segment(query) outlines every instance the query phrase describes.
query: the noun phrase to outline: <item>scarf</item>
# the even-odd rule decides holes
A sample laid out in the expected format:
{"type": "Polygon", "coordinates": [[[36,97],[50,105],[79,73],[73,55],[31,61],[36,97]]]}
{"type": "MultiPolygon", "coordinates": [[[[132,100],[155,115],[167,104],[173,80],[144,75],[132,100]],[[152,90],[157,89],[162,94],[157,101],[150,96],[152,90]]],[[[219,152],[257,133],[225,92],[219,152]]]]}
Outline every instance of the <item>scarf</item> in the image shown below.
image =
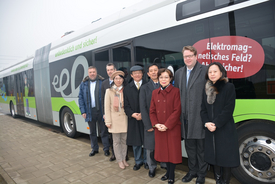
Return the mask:
{"type": "Polygon", "coordinates": [[[118,87],[115,85],[114,84],[111,88],[111,90],[115,92],[114,97],[113,103],[113,107],[115,112],[120,112],[123,107],[124,102],[123,101],[123,88],[124,90],[123,86],[118,87]]]}
{"type": "Polygon", "coordinates": [[[205,90],[207,97],[207,103],[209,104],[213,104],[215,102],[216,96],[216,95],[220,93],[219,92],[223,86],[224,84],[228,82],[228,78],[226,77],[222,77],[224,78],[219,79],[214,85],[212,81],[208,80],[205,85],[205,90]]]}

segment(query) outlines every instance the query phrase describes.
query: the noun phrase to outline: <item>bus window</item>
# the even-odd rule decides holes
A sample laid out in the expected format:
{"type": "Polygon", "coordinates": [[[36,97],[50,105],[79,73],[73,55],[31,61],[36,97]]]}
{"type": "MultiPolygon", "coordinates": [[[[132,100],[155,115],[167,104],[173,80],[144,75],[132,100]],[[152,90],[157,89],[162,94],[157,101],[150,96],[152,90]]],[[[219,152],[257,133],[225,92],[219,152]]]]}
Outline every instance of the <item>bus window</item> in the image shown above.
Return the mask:
{"type": "Polygon", "coordinates": [[[106,65],[110,62],[109,59],[109,51],[107,50],[104,51],[95,53],[95,66],[97,69],[97,73],[105,78],[108,78],[108,76],[106,72],[106,65]]]}
{"type": "Polygon", "coordinates": [[[160,67],[166,67],[172,65],[175,71],[184,65],[182,54],[182,49],[184,46],[191,45],[202,39],[208,38],[209,36],[208,19],[204,19],[198,21],[186,24],[171,28],[148,34],[138,37],[134,40],[135,52],[136,53],[135,57],[135,61],[138,63],[143,64],[145,69],[147,69],[147,66],[151,63],[158,63],[160,67]]]}
{"type": "Polygon", "coordinates": [[[275,23],[273,18],[274,12],[274,7],[269,6],[265,3],[255,6],[254,6],[223,14],[209,18],[210,26],[210,37],[212,38],[226,35],[235,36],[239,36],[252,39],[259,43],[262,47],[264,51],[265,56],[264,60],[264,64],[257,73],[251,76],[239,79],[231,79],[230,81],[235,85],[236,91],[236,95],[237,99],[270,99],[275,98],[274,88],[275,76],[274,77],[275,69],[275,54],[275,47],[274,43],[275,37],[275,23]]]}
{"type": "Polygon", "coordinates": [[[128,45],[126,46],[115,48],[112,50],[113,57],[113,61],[117,69],[123,71],[125,74],[125,79],[129,82],[131,78],[129,71],[129,70],[131,66],[131,45],[128,45]]]}

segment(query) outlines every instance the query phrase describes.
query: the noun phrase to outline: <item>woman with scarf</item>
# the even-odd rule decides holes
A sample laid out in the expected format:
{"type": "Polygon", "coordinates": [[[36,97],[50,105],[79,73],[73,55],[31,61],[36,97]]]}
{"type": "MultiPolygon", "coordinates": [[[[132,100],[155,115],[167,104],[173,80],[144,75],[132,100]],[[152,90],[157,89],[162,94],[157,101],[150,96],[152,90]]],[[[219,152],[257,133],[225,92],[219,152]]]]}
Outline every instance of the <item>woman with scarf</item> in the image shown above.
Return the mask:
{"type": "Polygon", "coordinates": [[[201,108],[201,116],[203,124],[206,130],[205,133],[205,161],[210,164],[214,166],[214,173],[217,184],[229,184],[231,175],[231,168],[238,167],[240,163],[240,159],[238,147],[238,142],[237,133],[234,122],[233,115],[234,110],[235,106],[235,100],[236,96],[235,92],[235,88],[233,84],[228,82],[227,73],[222,64],[217,62],[213,62],[208,66],[208,70],[206,76],[207,81],[205,86],[205,90],[203,94],[203,98],[201,108]]]}
{"type": "Polygon", "coordinates": [[[181,109],[180,92],[178,88],[174,87],[171,83],[173,76],[172,72],[168,69],[163,68],[158,71],[158,78],[161,88],[156,89],[152,92],[152,96],[150,108],[150,119],[155,132],[155,160],[161,162],[165,162],[167,167],[167,171],[165,175],[161,177],[161,181],[168,180],[168,184],[173,184],[175,176],[174,170],[175,171],[176,164],[182,163],[181,142],[181,120],[180,122],[181,109]]]}
{"type": "Polygon", "coordinates": [[[104,105],[105,107],[105,123],[108,128],[109,132],[112,133],[113,139],[113,146],[116,157],[118,164],[121,169],[125,169],[125,167],[129,166],[125,159],[126,158],[127,148],[126,142],[127,138],[127,117],[124,111],[123,91],[125,84],[124,76],[124,72],[120,71],[117,71],[112,74],[111,79],[113,79],[112,87],[106,90],[104,105]]]}

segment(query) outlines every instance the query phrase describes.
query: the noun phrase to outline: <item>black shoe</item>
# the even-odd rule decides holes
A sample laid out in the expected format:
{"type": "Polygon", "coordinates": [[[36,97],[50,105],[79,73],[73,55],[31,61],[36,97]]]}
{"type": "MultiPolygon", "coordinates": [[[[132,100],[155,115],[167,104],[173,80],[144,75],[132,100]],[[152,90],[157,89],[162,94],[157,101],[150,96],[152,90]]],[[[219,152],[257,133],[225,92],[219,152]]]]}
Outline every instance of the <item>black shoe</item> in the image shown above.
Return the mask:
{"type": "Polygon", "coordinates": [[[174,180],[170,179],[168,180],[168,184],[174,184],[174,180]]]}
{"type": "Polygon", "coordinates": [[[149,169],[149,167],[147,163],[144,163],[144,167],[145,169],[149,169]]]}
{"type": "Polygon", "coordinates": [[[133,168],[133,170],[139,170],[140,168],[143,164],[143,163],[139,164],[135,164],[133,168]]]}
{"type": "Polygon", "coordinates": [[[104,151],[104,155],[107,156],[111,155],[110,154],[109,150],[105,150],[107,151],[104,151]]]}
{"type": "Polygon", "coordinates": [[[127,154],[126,157],[126,161],[130,160],[129,159],[127,154]]]}
{"type": "Polygon", "coordinates": [[[182,182],[190,182],[192,179],[197,177],[196,173],[195,175],[194,175],[188,172],[182,179],[182,182]]]}
{"type": "Polygon", "coordinates": [[[92,150],[90,154],[89,155],[90,157],[93,156],[98,153],[98,151],[92,150]]]}
{"type": "Polygon", "coordinates": [[[165,175],[161,177],[161,180],[164,181],[168,179],[169,178],[165,175]]]}
{"type": "Polygon", "coordinates": [[[112,155],[109,160],[109,161],[113,161],[117,159],[116,158],[114,155],[112,155]]]}
{"type": "Polygon", "coordinates": [[[154,169],[152,173],[149,169],[149,173],[148,174],[150,178],[151,178],[155,177],[156,171],[156,169],[154,169]]]}
{"type": "Polygon", "coordinates": [[[161,166],[161,169],[163,169],[167,170],[167,167],[165,167],[161,166]]]}
{"type": "Polygon", "coordinates": [[[205,177],[198,176],[196,180],[196,184],[204,184],[205,182],[205,177]]]}

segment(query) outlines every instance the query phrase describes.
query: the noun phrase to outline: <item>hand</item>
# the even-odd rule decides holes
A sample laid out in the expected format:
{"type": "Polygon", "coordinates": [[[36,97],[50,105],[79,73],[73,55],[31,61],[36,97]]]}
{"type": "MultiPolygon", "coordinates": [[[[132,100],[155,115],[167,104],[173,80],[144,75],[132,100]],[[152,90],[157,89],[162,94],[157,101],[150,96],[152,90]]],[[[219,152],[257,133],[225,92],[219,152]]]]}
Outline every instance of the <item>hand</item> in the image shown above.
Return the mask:
{"type": "Polygon", "coordinates": [[[107,128],[111,128],[111,124],[107,124],[109,125],[106,125],[107,128]]]}
{"type": "Polygon", "coordinates": [[[103,115],[103,119],[105,120],[105,115],[103,115]]]}
{"type": "Polygon", "coordinates": [[[211,122],[207,122],[206,124],[205,122],[205,125],[210,132],[214,132],[216,129],[216,128],[215,124],[211,122]]]}
{"type": "Polygon", "coordinates": [[[82,116],[85,120],[86,118],[86,113],[83,113],[82,116]]]}
{"type": "Polygon", "coordinates": [[[135,119],[139,120],[143,120],[142,119],[141,113],[138,113],[138,117],[135,119]]]}
{"type": "Polygon", "coordinates": [[[151,132],[155,130],[152,128],[147,130],[149,132],[151,132]]]}
{"type": "Polygon", "coordinates": [[[137,120],[141,120],[141,113],[133,113],[132,116],[134,118],[137,120]]]}
{"type": "Polygon", "coordinates": [[[161,124],[156,124],[155,127],[160,131],[166,131],[167,129],[167,127],[165,125],[161,124]]]}

